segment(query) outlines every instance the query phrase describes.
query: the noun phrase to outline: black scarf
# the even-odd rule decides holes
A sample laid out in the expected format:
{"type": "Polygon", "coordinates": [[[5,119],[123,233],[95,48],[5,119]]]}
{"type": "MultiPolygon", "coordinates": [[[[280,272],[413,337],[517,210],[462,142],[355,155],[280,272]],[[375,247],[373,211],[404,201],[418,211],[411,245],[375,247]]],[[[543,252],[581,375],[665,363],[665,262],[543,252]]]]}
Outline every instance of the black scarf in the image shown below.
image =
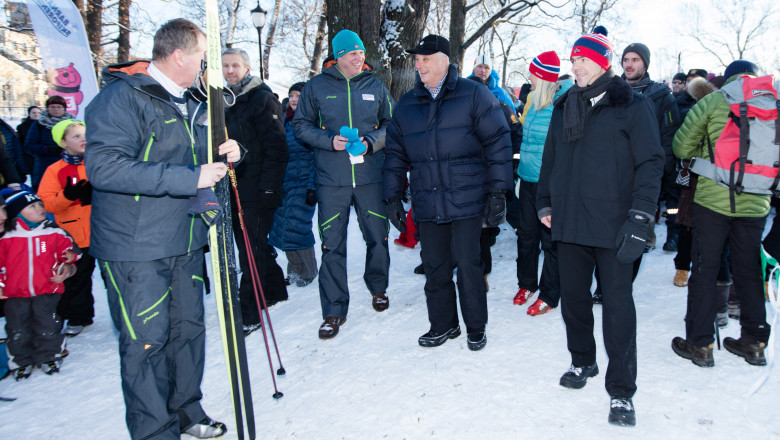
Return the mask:
{"type": "Polygon", "coordinates": [[[580,139],[584,133],[584,124],[586,113],[590,110],[591,106],[590,99],[598,96],[606,91],[614,75],[611,68],[598,78],[591,84],[585,87],[579,87],[576,83],[568,91],[563,111],[564,139],[565,142],[574,142],[580,139]]]}
{"type": "MultiPolygon", "coordinates": [[[[633,90],[639,93],[642,93],[646,87],[650,85],[651,83],[650,75],[647,72],[641,79],[633,83],[629,83],[633,90]]],[[[625,79],[625,74],[621,76],[625,79]]]]}
{"type": "Polygon", "coordinates": [[[237,83],[233,85],[228,86],[233,93],[237,96],[241,93],[246,85],[251,81],[252,77],[251,75],[246,75],[242,80],[237,83]]]}

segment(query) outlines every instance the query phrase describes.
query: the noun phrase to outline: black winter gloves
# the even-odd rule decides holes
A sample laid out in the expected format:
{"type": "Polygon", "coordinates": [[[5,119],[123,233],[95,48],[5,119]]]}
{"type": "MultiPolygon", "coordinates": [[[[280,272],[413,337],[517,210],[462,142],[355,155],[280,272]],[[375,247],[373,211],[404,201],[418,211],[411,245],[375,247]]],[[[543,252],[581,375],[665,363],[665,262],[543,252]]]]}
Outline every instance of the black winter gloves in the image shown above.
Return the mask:
{"type": "Polygon", "coordinates": [[[401,199],[397,197],[392,197],[386,200],[388,218],[395,228],[401,232],[406,232],[406,214],[401,199]]]}
{"type": "Polygon", "coordinates": [[[505,193],[491,188],[485,208],[485,226],[490,227],[496,227],[502,223],[505,219],[506,211],[506,204],[505,193]]]}
{"type": "Polygon", "coordinates": [[[646,247],[650,247],[655,243],[654,224],[654,216],[638,210],[631,209],[629,212],[629,217],[619,231],[616,242],[617,250],[617,257],[618,261],[624,264],[630,264],[640,257],[646,247]]]}
{"type": "Polygon", "coordinates": [[[69,200],[75,201],[76,200],[80,200],[83,205],[90,205],[91,203],[92,186],[90,182],[84,179],[81,180],[74,184],[70,178],[69,178],[63,191],[63,196],[69,200]]]}
{"type": "Polygon", "coordinates": [[[309,206],[314,206],[317,202],[316,190],[312,189],[307,189],[305,199],[305,203],[309,206]]]}
{"type": "Polygon", "coordinates": [[[260,209],[274,209],[281,203],[281,198],[279,194],[272,190],[261,190],[258,200],[258,205],[260,209]]]}

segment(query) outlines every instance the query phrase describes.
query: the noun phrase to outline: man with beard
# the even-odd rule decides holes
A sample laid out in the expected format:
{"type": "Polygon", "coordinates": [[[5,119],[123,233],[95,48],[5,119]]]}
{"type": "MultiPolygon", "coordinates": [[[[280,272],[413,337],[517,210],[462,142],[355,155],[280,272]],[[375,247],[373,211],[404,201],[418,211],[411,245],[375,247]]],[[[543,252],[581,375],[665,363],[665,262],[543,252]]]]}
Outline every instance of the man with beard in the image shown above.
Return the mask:
{"type": "Polygon", "coordinates": [[[676,174],[675,167],[676,161],[672,151],[672,143],[676,132],[679,128],[681,123],[678,109],[673,95],[665,84],[652,81],[647,71],[650,63],[650,52],[647,46],[641,43],[632,43],[625,48],[622,57],[623,77],[631,86],[633,90],[651,99],[655,108],[655,112],[661,137],[661,144],[665,152],[665,158],[664,171],[660,199],[666,200],[666,214],[667,238],[662,250],[669,252],[677,252],[679,226],[676,222],[676,214],[679,202],[680,190],[675,182],[676,174]]]}

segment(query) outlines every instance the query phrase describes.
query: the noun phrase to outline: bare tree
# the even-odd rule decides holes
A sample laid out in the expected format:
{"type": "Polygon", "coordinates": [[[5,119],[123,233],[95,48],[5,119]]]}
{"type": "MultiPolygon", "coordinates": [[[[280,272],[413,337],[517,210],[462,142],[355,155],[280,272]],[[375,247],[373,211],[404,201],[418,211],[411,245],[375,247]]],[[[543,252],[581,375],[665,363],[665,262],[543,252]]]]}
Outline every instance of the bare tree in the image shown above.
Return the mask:
{"type": "Polygon", "coordinates": [[[762,64],[764,60],[756,58],[759,54],[755,50],[766,43],[770,47],[776,46],[778,13],[778,4],[773,1],[765,1],[752,4],[748,9],[743,2],[735,0],[711,0],[710,4],[706,6],[706,13],[699,4],[689,4],[685,15],[691,17],[684,30],[684,34],[694,39],[700,46],[704,52],[712,56],[725,68],[732,60],[751,58],[758,64],[762,64]],[[770,34],[770,30],[775,30],[774,34],[770,34]]]}
{"type": "Polygon", "coordinates": [[[391,77],[391,81],[388,88],[394,99],[399,99],[401,95],[412,88],[415,82],[414,59],[406,50],[417,45],[422,36],[431,2],[431,0],[407,0],[403,3],[397,2],[389,4],[386,10],[383,25],[384,42],[387,52],[391,77]]]}
{"type": "Polygon", "coordinates": [[[281,0],[275,0],[275,4],[270,24],[266,35],[265,50],[263,54],[263,60],[262,60],[265,79],[269,79],[269,60],[271,51],[274,46],[274,37],[275,35],[281,7],[281,0]]]}
{"type": "Polygon", "coordinates": [[[93,57],[96,74],[98,78],[101,69],[99,60],[102,58],[102,45],[101,45],[103,34],[103,9],[102,0],[87,0],[86,11],[86,21],[85,26],[89,44],[93,57]]]}
{"type": "Polygon", "coordinates": [[[320,72],[327,29],[325,0],[285,0],[279,23],[276,31],[275,46],[284,55],[277,63],[288,69],[296,72],[294,81],[313,77],[320,72]]]}
{"type": "MultiPolygon", "coordinates": [[[[321,71],[321,61],[326,33],[327,19],[327,4],[322,0],[321,13],[319,17],[317,29],[315,37],[315,43],[312,52],[311,61],[308,76],[310,79],[321,71]]],[[[305,44],[305,38],[304,40],[304,46],[305,44]]]]}
{"type": "Polygon", "coordinates": [[[133,0],[119,0],[118,7],[118,17],[119,35],[117,39],[118,48],[117,49],[117,62],[127,62],[130,58],[130,34],[131,30],[130,25],[130,5],[133,0]]]}
{"type": "Polygon", "coordinates": [[[427,19],[425,29],[426,34],[432,34],[444,36],[449,34],[449,23],[451,4],[451,0],[432,0],[427,19]]]}
{"type": "Polygon", "coordinates": [[[619,0],[573,0],[575,11],[574,15],[579,19],[581,33],[587,33],[592,31],[602,20],[606,13],[610,10],[617,4],[619,0]]]}

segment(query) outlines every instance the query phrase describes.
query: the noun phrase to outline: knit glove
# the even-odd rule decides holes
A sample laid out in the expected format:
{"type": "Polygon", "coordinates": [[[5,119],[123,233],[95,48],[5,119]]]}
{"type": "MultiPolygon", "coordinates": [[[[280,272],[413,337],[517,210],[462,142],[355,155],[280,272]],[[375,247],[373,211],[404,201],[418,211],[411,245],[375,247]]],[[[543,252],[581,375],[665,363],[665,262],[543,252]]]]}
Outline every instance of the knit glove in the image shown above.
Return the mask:
{"type": "Polygon", "coordinates": [[[406,213],[399,197],[392,197],[386,200],[388,219],[399,232],[406,232],[406,213]]]}
{"type": "Polygon", "coordinates": [[[354,156],[359,156],[366,152],[366,145],[361,141],[359,137],[357,128],[351,128],[343,125],[340,129],[340,135],[348,139],[348,142],[346,146],[346,151],[350,154],[354,156]]]}
{"type": "Polygon", "coordinates": [[[496,227],[502,223],[505,219],[506,213],[506,197],[504,192],[495,189],[491,189],[485,208],[485,226],[490,227],[496,227]]]}
{"type": "Polygon", "coordinates": [[[309,206],[314,206],[317,202],[316,190],[312,189],[307,189],[305,199],[305,203],[309,206]]]}
{"type": "Polygon", "coordinates": [[[621,228],[616,239],[617,253],[617,258],[620,263],[627,264],[631,264],[642,255],[645,247],[650,247],[655,243],[654,224],[654,216],[638,210],[631,209],[629,212],[629,217],[621,228]]]}

